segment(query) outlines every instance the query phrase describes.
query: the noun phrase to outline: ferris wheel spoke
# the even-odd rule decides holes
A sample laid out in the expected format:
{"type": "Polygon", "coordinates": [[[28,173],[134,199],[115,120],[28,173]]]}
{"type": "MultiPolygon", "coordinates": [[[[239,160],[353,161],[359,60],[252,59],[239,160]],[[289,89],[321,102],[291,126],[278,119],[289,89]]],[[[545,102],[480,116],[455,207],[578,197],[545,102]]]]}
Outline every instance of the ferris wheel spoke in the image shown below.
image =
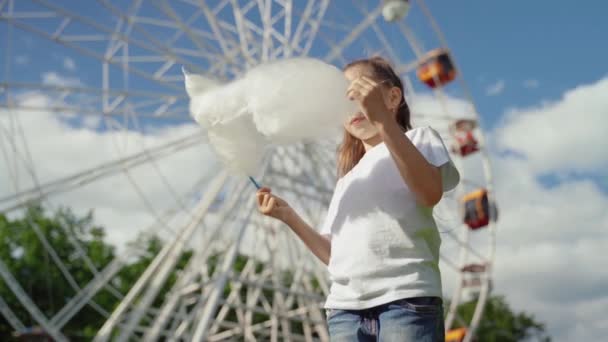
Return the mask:
{"type": "MultiPolygon", "coordinates": [[[[25,326],[19,318],[1,296],[0,298],[0,311],[6,320],[15,331],[21,331],[25,330],[25,326]]],[[[0,9],[2,7],[0,4],[0,9]]]]}
{"type": "MultiPolygon", "coordinates": [[[[204,50],[199,49],[181,48],[173,47],[173,44],[185,33],[172,21],[155,18],[150,18],[132,13],[125,13],[121,10],[113,5],[107,0],[96,0],[102,5],[118,17],[132,25],[133,30],[140,34],[160,50],[165,50],[170,54],[200,58],[204,58],[210,61],[216,61],[219,53],[213,44],[207,44],[204,50]],[[175,33],[171,39],[164,41],[159,40],[145,28],[140,25],[143,24],[165,29],[175,30],[175,33]]],[[[165,57],[159,54],[158,56],[141,56],[133,55],[128,58],[132,62],[165,62],[165,57]]],[[[214,36],[204,31],[191,28],[190,31],[196,35],[209,39],[214,36]]],[[[192,17],[185,22],[186,26],[191,27],[192,22],[197,19],[199,14],[195,13],[192,17]]],[[[142,4],[140,0],[137,4],[142,4]]]]}
{"type": "Polygon", "coordinates": [[[236,25],[239,35],[239,44],[241,51],[242,56],[244,57],[246,62],[248,66],[252,66],[256,64],[255,60],[251,52],[249,47],[251,43],[249,42],[248,35],[249,31],[246,27],[245,17],[237,1],[238,0],[231,0],[231,4],[236,25]]]}
{"type": "Polygon", "coordinates": [[[461,272],[461,267],[457,266],[454,262],[451,261],[451,259],[443,254],[440,254],[440,260],[446,264],[448,266],[454,270],[459,273],[461,272]]]}
{"type": "Polygon", "coordinates": [[[52,336],[55,340],[60,341],[67,342],[68,340],[63,334],[50,323],[44,314],[39,309],[19,284],[3,261],[0,258],[0,275],[6,284],[33,319],[52,336]]]}
{"type": "MultiPolygon", "coordinates": [[[[307,55],[312,47],[320,28],[322,19],[323,19],[329,3],[329,0],[315,1],[316,6],[310,12],[305,14],[300,21],[300,23],[308,24],[309,29],[306,31],[305,35],[302,34],[299,26],[296,32],[292,46],[301,46],[300,40],[305,37],[304,43],[300,51],[301,55],[307,55]],[[315,9],[317,13],[313,13],[315,9]]],[[[305,27],[304,24],[300,27],[305,27]]],[[[307,8],[310,3],[310,0],[307,8]]]]}
{"type": "Polygon", "coordinates": [[[0,13],[0,19],[7,21],[12,25],[33,33],[73,49],[83,54],[111,64],[129,72],[158,83],[169,88],[180,89],[182,88],[161,78],[156,78],[148,72],[131,66],[125,67],[121,61],[116,59],[114,55],[106,55],[85,46],[88,42],[110,42],[116,40],[136,46],[157,56],[162,57],[164,63],[169,58],[186,66],[194,71],[201,71],[198,66],[182,58],[176,53],[165,46],[154,46],[124,34],[116,33],[114,29],[104,26],[88,18],[79,15],[44,0],[31,0],[48,10],[38,15],[30,15],[17,12],[6,12],[0,13]],[[58,29],[52,34],[30,22],[41,16],[63,20],[59,23],[58,28],[65,27],[65,19],[81,24],[98,33],[85,35],[69,35],[58,29]]]}
{"type": "Polygon", "coordinates": [[[183,94],[169,95],[165,93],[125,90],[92,88],[73,86],[19,82],[0,82],[0,89],[19,91],[24,90],[33,91],[45,95],[52,103],[38,106],[5,101],[0,101],[0,108],[20,109],[58,112],[62,113],[108,115],[115,115],[124,114],[126,110],[124,104],[129,103],[132,107],[144,111],[137,114],[138,117],[159,118],[189,118],[187,111],[177,110],[180,103],[186,103],[187,97],[183,94]],[[111,96],[115,99],[104,108],[101,100],[103,96],[111,96]]]}
{"type": "MultiPolygon", "coordinates": [[[[147,252],[144,250],[139,250],[138,246],[134,245],[128,249],[126,253],[116,257],[102,270],[97,272],[92,280],[65,304],[63,308],[55,314],[51,320],[52,324],[59,327],[63,327],[75,315],[101,290],[110,283],[114,276],[118,273],[129,258],[137,254],[147,252]]],[[[182,196],[182,201],[193,198],[199,190],[207,177],[202,177],[189,188],[193,189],[182,196]]],[[[178,205],[173,206],[162,213],[163,221],[168,221],[183,209],[178,205]]],[[[142,230],[155,235],[162,227],[157,221],[142,230]]]]}
{"type": "Polygon", "coordinates": [[[323,58],[326,62],[330,63],[334,60],[340,55],[341,55],[343,50],[347,47],[365,31],[378,17],[382,11],[382,4],[380,3],[376,8],[372,10],[369,14],[363,21],[353,28],[351,32],[345,37],[335,46],[331,49],[329,53],[323,58]]]}
{"type": "Polygon", "coordinates": [[[471,253],[483,263],[487,263],[488,261],[485,256],[482,255],[479,251],[475,249],[468,243],[455,236],[453,232],[448,230],[449,231],[445,231],[445,234],[449,235],[456,243],[466,250],[471,253]]]}
{"type": "Polygon", "coordinates": [[[215,38],[221,49],[223,57],[220,61],[214,64],[209,67],[208,73],[214,75],[229,65],[234,74],[237,75],[240,68],[235,67],[235,57],[237,57],[240,51],[240,45],[234,41],[226,39],[222,29],[222,27],[216,13],[206,4],[206,1],[200,1],[198,4],[202,10],[215,38]]]}
{"type": "Polygon", "coordinates": [[[178,29],[178,32],[182,32],[188,36],[189,38],[198,49],[198,51],[204,51],[209,49],[210,45],[205,43],[197,37],[197,36],[175,11],[173,9],[170,4],[167,0],[154,0],[155,5],[162,11],[170,18],[174,21],[178,29]]]}

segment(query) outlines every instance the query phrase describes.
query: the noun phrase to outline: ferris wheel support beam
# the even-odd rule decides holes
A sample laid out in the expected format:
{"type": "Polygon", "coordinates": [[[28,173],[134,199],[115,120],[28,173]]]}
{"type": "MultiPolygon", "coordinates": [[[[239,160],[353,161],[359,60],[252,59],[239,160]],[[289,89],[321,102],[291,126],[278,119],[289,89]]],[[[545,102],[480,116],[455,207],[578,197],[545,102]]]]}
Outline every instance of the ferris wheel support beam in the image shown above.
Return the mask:
{"type": "MultiPolygon", "coordinates": [[[[239,48],[237,46],[232,50],[230,50],[227,44],[227,40],[225,39],[218,22],[216,15],[207,5],[205,1],[200,1],[199,5],[202,10],[221,49],[224,56],[224,59],[210,68],[209,72],[213,74],[225,66],[233,64],[233,60],[239,52],[239,48]]],[[[233,45],[238,46],[238,43],[233,45]]]]}
{"type": "Polygon", "coordinates": [[[182,92],[169,95],[165,92],[138,91],[134,90],[106,89],[92,88],[77,86],[54,84],[45,84],[11,81],[9,82],[0,82],[0,89],[28,89],[46,91],[76,93],[95,95],[104,95],[121,96],[127,99],[135,97],[144,97],[148,99],[161,99],[166,101],[187,100],[188,96],[182,92]]]}
{"type": "MultiPolygon", "coordinates": [[[[57,38],[53,39],[49,33],[29,25],[13,20],[9,22],[14,26],[38,35],[62,45],[74,49],[82,54],[100,60],[98,61],[107,62],[124,70],[126,69],[122,62],[114,59],[105,61],[104,56],[90,49],[82,47],[74,42],[64,38],[57,38]]],[[[129,67],[128,71],[149,80],[156,82],[174,90],[182,90],[182,87],[154,77],[148,73],[133,67],[129,67]]],[[[4,20],[11,19],[4,15],[0,15],[0,20],[4,20]]]]}
{"type": "MultiPolygon", "coordinates": [[[[48,17],[55,18],[66,18],[80,23],[100,32],[100,34],[81,36],[68,36],[62,35],[56,36],[19,20],[20,19],[30,19],[32,15],[24,15],[20,13],[0,13],[0,20],[6,20],[11,24],[27,31],[31,32],[75,50],[85,55],[93,57],[103,62],[107,62],[122,69],[176,90],[183,90],[181,85],[174,84],[136,68],[123,65],[122,61],[117,60],[110,58],[78,44],[79,42],[96,41],[110,41],[116,39],[114,30],[97,23],[89,19],[76,14],[43,0],[31,0],[51,10],[51,12],[45,12],[41,13],[48,17]]],[[[149,44],[124,35],[119,33],[117,39],[127,44],[133,44],[145,50],[155,53],[165,61],[169,59],[187,66],[190,70],[198,72],[203,72],[199,67],[182,58],[174,51],[169,48],[160,49],[149,44]]],[[[59,27],[64,26],[63,20],[59,27]]],[[[62,32],[56,29],[55,32],[62,32]]]]}
{"type": "Polygon", "coordinates": [[[367,17],[363,21],[353,28],[350,34],[342,39],[339,44],[332,48],[332,49],[324,58],[325,62],[331,63],[335,59],[341,55],[343,50],[349,45],[366,29],[373,23],[382,12],[383,3],[380,3],[375,9],[371,11],[367,17]]]}
{"type": "MultiPolygon", "coordinates": [[[[146,333],[144,340],[155,340],[166,323],[178,302],[181,295],[180,287],[184,286],[193,280],[198,273],[206,274],[206,272],[200,272],[201,265],[206,268],[207,262],[206,260],[213,251],[211,248],[200,248],[191,260],[198,260],[201,262],[189,262],[189,267],[186,267],[182,276],[178,282],[173,286],[169,296],[161,306],[160,313],[156,318],[150,329],[146,333]]],[[[220,213],[219,221],[223,223],[235,208],[239,201],[243,199],[244,195],[243,189],[248,185],[248,181],[243,181],[238,185],[234,194],[220,213]]],[[[215,241],[224,226],[220,223],[215,226],[213,231],[211,231],[207,240],[200,243],[215,241]]]]}
{"type": "Polygon", "coordinates": [[[162,286],[182,254],[186,244],[206,214],[209,208],[221,190],[227,180],[228,174],[226,171],[221,171],[211,182],[203,197],[200,201],[195,211],[196,213],[188,225],[186,225],[172,243],[166,245],[153,261],[122,301],[96,335],[94,341],[107,341],[110,337],[113,329],[126,313],[127,307],[133,304],[135,300],[146,286],[147,288],[146,292],[138,299],[137,305],[128,316],[128,320],[116,340],[124,342],[128,339],[152,302],[156,297],[162,286]]]}
{"type": "Polygon", "coordinates": [[[260,11],[260,15],[262,19],[263,28],[261,61],[265,62],[269,60],[269,53],[270,49],[273,45],[271,35],[272,29],[271,18],[272,4],[272,0],[257,0],[258,4],[258,8],[260,11]]]}
{"type": "MultiPolygon", "coordinates": [[[[445,322],[445,329],[450,329],[452,325],[454,320],[457,316],[457,311],[460,300],[462,296],[464,280],[464,276],[463,272],[458,272],[458,280],[457,287],[453,293],[452,299],[445,322]]],[[[460,268],[464,266],[467,259],[468,250],[465,248],[461,248],[459,255],[459,262],[460,268]]],[[[468,241],[469,232],[468,229],[462,231],[462,241],[468,241]]]]}
{"type": "MultiPolygon", "coordinates": [[[[94,278],[72,298],[64,306],[51,320],[51,324],[60,328],[64,326],[75,315],[79,312],[82,307],[88,303],[105,285],[111,281],[125,263],[126,260],[138,251],[130,249],[123,255],[115,258],[100,271],[96,273],[94,278]]],[[[165,211],[164,216],[174,215],[177,210],[174,208],[165,211]]],[[[194,190],[184,195],[185,198],[191,197],[198,190],[194,190]]],[[[144,230],[149,231],[156,227],[158,230],[158,225],[153,225],[144,230]]],[[[196,185],[191,188],[195,189],[200,188],[200,180],[196,185]]]]}
{"type": "MultiPolygon", "coordinates": [[[[179,31],[177,26],[171,22],[131,15],[127,15],[108,1],[106,0],[96,0],[114,14],[131,25],[133,29],[150,41],[161,51],[165,51],[170,55],[181,55],[199,58],[204,58],[209,61],[216,60],[217,55],[206,51],[211,50],[216,53],[218,52],[212,46],[208,46],[203,50],[197,50],[182,48],[170,47],[181,35],[184,31],[179,31]],[[146,30],[137,25],[141,23],[155,25],[161,27],[174,29],[177,31],[173,38],[167,42],[165,41],[161,42],[156,37],[146,30]]],[[[166,60],[162,53],[157,56],[129,56],[130,62],[162,62],[166,60]]],[[[205,36],[207,32],[201,32],[197,31],[197,35],[205,36]]],[[[138,0],[134,7],[138,6],[142,0],[138,0]]],[[[190,31],[196,31],[194,28],[190,31]]],[[[189,69],[192,66],[187,65],[189,69]]]]}
{"type": "Polygon", "coordinates": [[[158,8],[162,11],[175,22],[180,30],[185,33],[188,37],[196,46],[199,50],[204,51],[208,49],[209,47],[201,41],[198,38],[184,22],[179,16],[173,9],[170,4],[167,0],[155,0],[154,2],[158,8]]]}
{"type": "MultiPolygon", "coordinates": [[[[292,17],[293,5],[292,0],[284,0],[284,13],[285,21],[284,30],[283,34],[287,41],[291,41],[292,27],[292,17]]],[[[292,53],[292,49],[291,44],[287,44],[284,48],[283,55],[286,59],[287,58],[291,57],[292,53]]]]}
{"type": "MultiPolygon", "coordinates": [[[[296,172],[301,172],[309,183],[314,184],[315,172],[315,160],[308,162],[298,163],[294,154],[298,152],[298,147],[292,147],[294,148],[279,149],[277,155],[284,160],[280,165],[283,166],[282,172],[289,173],[289,171],[286,167],[285,161],[288,160],[293,164],[296,172]]],[[[308,252],[301,249],[299,244],[293,247],[293,236],[286,236],[287,243],[292,245],[287,247],[294,264],[300,264],[294,277],[294,281],[290,287],[290,291],[294,291],[296,285],[300,284],[299,279],[304,276],[304,264],[311,256],[308,252]],[[298,252],[298,258],[294,258],[292,254],[298,252]]],[[[278,305],[282,306],[282,309],[287,309],[291,307],[296,297],[291,292],[287,298],[283,298],[282,294],[278,292],[278,305]]],[[[310,219],[314,219],[313,210],[307,205],[303,203],[303,207],[310,219]]],[[[275,289],[281,287],[278,281],[278,272],[273,272],[272,277],[275,289]]],[[[320,310],[316,307],[311,311],[311,315],[316,318],[322,317],[320,310]]],[[[283,328],[283,332],[289,332],[289,325],[286,319],[282,319],[281,322],[283,328]]],[[[325,330],[317,323],[313,323],[318,333],[325,330]]],[[[322,301],[322,298],[316,298],[317,303],[322,301]]],[[[309,330],[304,331],[309,331],[310,326],[304,325],[309,330]]],[[[331,191],[324,191],[327,193],[331,193],[331,191]]],[[[320,336],[325,335],[321,332],[320,336]]],[[[318,203],[318,200],[313,203],[318,203]]]]}
{"type": "MultiPolygon", "coordinates": [[[[308,33],[308,37],[304,46],[302,50],[302,55],[307,55],[311,48],[320,27],[320,23],[327,9],[330,0],[322,0],[319,4],[319,8],[315,17],[309,23],[310,27],[310,31],[308,33]]],[[[299,44],[299,41],[296,43],[299,44]]]]}
{"type": "MultiPolygon", "coordinates": [[[[143,338],[144,341],[153,341],[157,340],[162,331],[174,312],[183,294],[181,293],[186,286],[194,281],[200,269],[200,265],[205,265],[211,249],[204,249],[200,248],[187,264],[182,274],[169,292],[167,298],[163,303],[159,312],[150,327],[146,332],[143,338]]],[[[203,281],[208,279],[202,279],[203,281]]]]}
{"type": "Polygon", "coordinates": [[[85,287],[78,292],[76,296],[72,297],[68,303],[52,318],[50,323],[54,326],[60,328],[67,324],[71,318],[79,312],[82,307],[88,303],[91,298],[101,290],[120,270],[124,263],[123,258],[115,258],[85,287]]]}
{"type": "Polygon", "coordinates": [[[0,275],[6,284],[31,316],[54,340],[61,342],[68,342],[68,339],[57,329],[52,325],[50,323],[44,315],[30,298],[19,284],[7,267],[4,262],[0,259],[0,275]]]}
{"type": "MultiPolygon", "coordinates": [[[[215,312],[230,271],[238,253],[243,236],[248,225],[247,226],[247,219],[241,226],[234,242],[228,251],[220,270],[220,275],[209,295],[200,315],[200,317],[194,331],[193,336],[193,341],[202,341],[205,335],[213,314],[215,312]]],[[[249,212],[248,219],[253,212],[253,201],[250,201],[246,211],[249,212]]]]}
{"type": "MultiPolygon", "coordinates": [[[[38,225],[35,221],[30,219],[31,226],[35,234],[39,240],[42,244],[44,248],[60,271],[72,289],[77,292],[81,289],[73,277],[69,272],[65,264],[58,255],[54,248],[49,242],[45,235],[40,229],[38,225]]],[[[103,316],[108,317],[109,313],[100,306],[94,301],[91,301],[90,304],[92,308],[103,316]]],[[[116,295],[117,291],[112,286],[108,286],[108,290],[112,293],[116,295]]]]}
{"type": "Polygon", "coordinates": [[[302,33],[305,27],[307,22],[310,20],[315,2],[315,0],[308,0],[300,21],[299,22],[297,27],[293,36],[292,42],[289,48],[289,54],[291,54],[294,49],[300,49],[300,42],[302,35],[302,33]]]}
{"type": "Polygon", "coordinates": [[[11,326],[15,331],[22,331],[26,330],[24,325],[7,304],[1,296],[0,297],[0,311],[6,320],[11,326]]]}
{"type": "MultiPolygon", "coordinates": [[[[5,108],[9,110],[23,110],[41,112],[51,112],[63,114],[69,113],[78,114],[89,116],[112,116],[125,115],[131,113],[131,110],[127,109],[114,109],[106,111],[106,112],[102,109],[78,107],[62,106],[43,106],[15,105],[3,103],[0,102],[0,108],[5,108]]],[[[191,118],[182,111],[176,112],[167,112],[162,109],[166,104],[158,108],[154,113],[148,114],[137,114],[137,117],[155,119],[171,119],[179,122],[183,122],[191,118]],[[163,114],[157,114],[157,111],[163,114]]]]}
{"type": "Polygon", "coordinates": [[[231,4],[233,9],[233,14],[235,19],[236,26],[239,33],[239,45],[243,56],[249,67],[254,66],[256,63],[249,50],[249,43],[248,39],[245,25],[246,25],[244,17],[237,0],[231,0],[231,4]]]}

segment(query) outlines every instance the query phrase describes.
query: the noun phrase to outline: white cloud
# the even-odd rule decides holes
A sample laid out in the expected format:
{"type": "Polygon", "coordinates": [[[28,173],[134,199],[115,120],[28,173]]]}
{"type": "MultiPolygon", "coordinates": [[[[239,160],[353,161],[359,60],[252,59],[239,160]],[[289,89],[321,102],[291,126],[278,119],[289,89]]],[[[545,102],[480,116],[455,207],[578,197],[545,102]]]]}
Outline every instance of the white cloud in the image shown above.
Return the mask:
{"type": "Polygon", "coordinates": [[[505,119],[489,136],[499,149],[516,150],[519,157],[494,155],[493,168],[500,213],[498,225],[498,245],[495,270],[497,292],[506,294],[514,308],[533,313],[541,321],[545,321],[554,341],[603,340],[608,321],[603,315],[597,315],[597,309],[608,302],[608,274],[603,272],[605,261],[602,252],[608,245],[608,237],[605,233],[608,228],[608,196],[591,180],[575,180],[564,178],[562,182],[550,188],[544,187],[536,178],[542,174],[575,171],[601,174],[608,164],[608,156],[605,152],[608,144],[602,131],[602,127],[608,127],[608,102],[603,95],[608,89],[608,78],[595,83],[581,86],[566,92],[560,100],[534,107],[509,110],[505,119]]]}
{"type": "Polygon", "coordinates": [[[502,124],[503,128],[496,132],[496,138],[499,148],[517,151],[524,154],[527,158],[534,172],[603,172],[608,165],[608,140],[606,136],[606,129],[608,125],[608,98],[604,95],[608,93],[608,77],[594,83],[580,86],[566,92],[558,101],[548,102],[536,107],[512,109],[506,115],[502,124]]]}
{"type": "Polygon", "coordinates": [[[61,75],[56,72],[52,71],[47,71],[49,72],[44,72],[41,76],[43,84],[49,85],[64,86],[78,86],[82,85],[82,84],[79,78],[71,77],[66,77],[61,75]]]}
{"type": "Polygon", "coordinates": [[[69,57],[65,57],[63,60],[63,65],[66,70],[71,71],[75,71],[76,69],[76,65],[75,61],[71,58],[69,57]]]}
{"type": "Polygon", "coordinates": [[[538,80],[534,79],[528,79],[523,82],[523,84],[524,88],[529,89],[534,89],[539,87],[540,86],[540,82],[538,80]]]}
{"type": "MultiPolygon", "coordinates": [[[[94,207],[96,221],[107,228],[109,240],[119,245],[134,238],[136,234],[156,221],[156,215],[177,204],[172,192],[183,195],[192,190],[194,183],[202,177],[207,177],[216,170],[212,157],[204,143],[181,151],[177,150],[156,163],[148,162],[129,171],[130,179],[124,171],[73,190],[51,197],[47,203],[53,206],[69,206],[77,212],[85,212],[94,207]],[[138,185],[144,199],[137,193],[133,184],[138,185]]],[[[43,184],[141,151],[145,148],[151,148],[200,131],[196,124],[187,124],[155,130],[154,134],[143,135],[139,132],[115,130],[96,131],[102,118],[86,118],[83,128],[75,128],[67,125],[60,115],[43,111],[35,111],[15,109],[12,114],[19,117],[39,182],[43,184]]],[[[23,164],[19,162],[19,175],[17,179],[9,174],[9,167],[0,166],[0,193],[13,194],[15,185],[22,190],[30,188],[34,185],[23,164]]],[[[43,108],[55,100],[41,94],[31,93],[18,98],[19,106],[43,108]]],[[[0,110],[0,126],[9,128],[9,119],[4,110],[0,110]]],[[[24,154],[24,145],[19,141],[18,145],[20,154],[24,154]]],[[[56,81],[56,76],[48,76],[47,80],[56,81]]]]}
{"type": "Polygon", "coordinates": [[[494,83],[490,85],[486,88],[486,95],[491,96],[500,95],[498,94],[502,93],[505,87],[505,83],[504,80],[499,80],[494,83]]]}

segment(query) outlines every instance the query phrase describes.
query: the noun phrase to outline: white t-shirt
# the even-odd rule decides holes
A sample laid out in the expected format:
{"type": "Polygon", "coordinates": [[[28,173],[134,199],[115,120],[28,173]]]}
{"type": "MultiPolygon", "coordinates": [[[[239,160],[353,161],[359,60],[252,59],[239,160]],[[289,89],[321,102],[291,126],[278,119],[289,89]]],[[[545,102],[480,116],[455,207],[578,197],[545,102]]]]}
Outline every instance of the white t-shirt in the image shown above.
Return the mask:
{"type": "MultiPolygon", "coordinates": [[[[440,271],[438,265],[441,240],[432,213],[432,209],[418,205],[413,193],[408,189],[388,149],[383,142],[368,150],[356,166],[338,181],[328,210],[326,219],[320,230],[320,234],[331,235],[331,256],[328,267],[331,281],[330,292],[324,307],[336,309],[364,309],[399,299],[424,296],[442,296],[440,271]]],[[[452,189],[459,183],[459,175],[439,134],[430,127],[420,127],[404,133],[431,164],[440,167],[444,192],[452,189]]]]}

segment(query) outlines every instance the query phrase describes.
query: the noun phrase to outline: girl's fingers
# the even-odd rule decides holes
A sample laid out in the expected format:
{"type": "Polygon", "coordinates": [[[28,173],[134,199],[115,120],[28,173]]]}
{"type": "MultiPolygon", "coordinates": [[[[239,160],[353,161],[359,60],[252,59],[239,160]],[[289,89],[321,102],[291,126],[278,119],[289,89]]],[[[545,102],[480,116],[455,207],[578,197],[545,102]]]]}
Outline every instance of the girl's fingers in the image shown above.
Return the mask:
{"type": "Polygon", "coordinates": [[[265,209],[266,208],[269,200],[270,199],[270,195],[268,194],[264,194],[262,205],[265,209]]]}
{"type": "Polygon", "coordinates": [[[372,88],[372,89],[379,85],[378,84],[378,83],[372,79],[366,76],[361,76],[358,80],[372,88]]]}
{"type": "Polygon", "coordinates": [[[357,79],[352,83],[355,83],[359,88],[367,90],[368,92],[373,90],[374,89],[376,85],[372,83],[371,83],[364,78],[363,79],[364,75],[363,77],[357,79]]]}
{"type": "Polygon", "coordinates": [[[259,206],[261,207],[263,205],[263,201],[265,194],[266,193],[259,193],[259,192],[256,194],[258,205],[259,206]]]}
{"type": "Polygon", "coordinates": [[[347,97],[351,100],[358,100],[364,97],[367,93],[367,89],[363,88],[357,83],[353,82],[347,91],[347,97]]]}
{"type": "Polygon", "coordinates": [[[270,199],[268,203],[268,211],[272,211],[274,209],[275,203],[275,198],[274,197],[270,198],[270,199]]]}
{"type": "Polygon", "coordinates": [[[357,89],[349,89],[346,94],[348,99],[353,100],[359,99],[362,95],[357,89]]]}

